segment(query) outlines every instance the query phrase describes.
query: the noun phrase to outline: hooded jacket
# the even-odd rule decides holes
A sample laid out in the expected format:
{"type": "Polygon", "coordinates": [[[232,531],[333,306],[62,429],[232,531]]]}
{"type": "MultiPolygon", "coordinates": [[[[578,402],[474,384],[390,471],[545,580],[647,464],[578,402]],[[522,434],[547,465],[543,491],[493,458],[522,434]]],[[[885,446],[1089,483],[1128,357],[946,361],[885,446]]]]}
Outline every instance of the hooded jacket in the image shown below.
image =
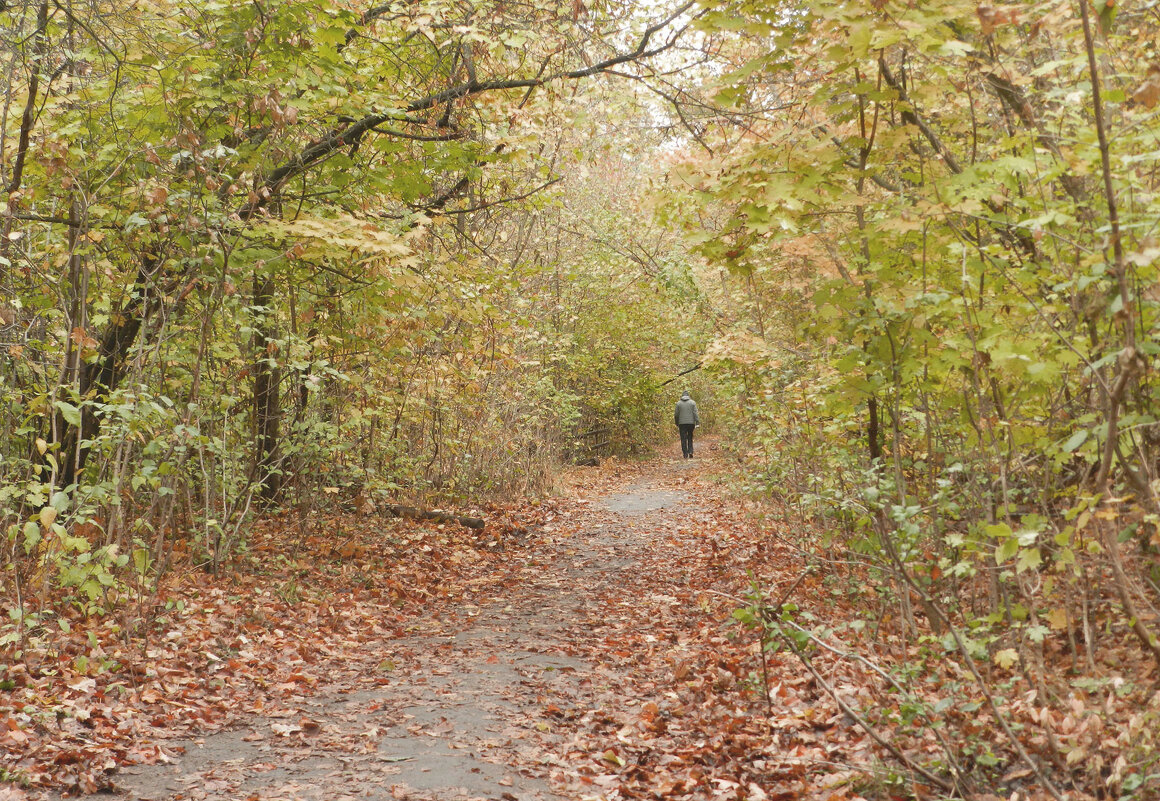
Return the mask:
{"type": "Polygon", "coordinates": [[[688,392],[684,392],[680,400],[676,403],[674,415],[674,423],[677,425],[688,424],[699,425],[699,416],[696,402],[690,396],[688,392]]]}

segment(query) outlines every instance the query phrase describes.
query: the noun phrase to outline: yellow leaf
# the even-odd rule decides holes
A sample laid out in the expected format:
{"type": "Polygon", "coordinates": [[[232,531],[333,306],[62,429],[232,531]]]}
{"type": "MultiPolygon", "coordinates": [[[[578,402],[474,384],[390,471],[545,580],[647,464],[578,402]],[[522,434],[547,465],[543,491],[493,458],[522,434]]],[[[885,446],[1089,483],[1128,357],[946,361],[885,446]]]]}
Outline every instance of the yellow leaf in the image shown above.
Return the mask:
{"type": "Polygon", "coordinates": [[[1018,655],[1015,649],[1002,649],[994,654],[993,660],[995,664],[1005,670],[1011,668],[1018,660],[1018,655]]]}
{"type": "Polygon", "coordinates": [[[1064,630],[1067,628],[1068,618],[1065,609],[1053,609],[1048,613],[1046,617],[1049,627],[1054,630],[1064,630]]]}

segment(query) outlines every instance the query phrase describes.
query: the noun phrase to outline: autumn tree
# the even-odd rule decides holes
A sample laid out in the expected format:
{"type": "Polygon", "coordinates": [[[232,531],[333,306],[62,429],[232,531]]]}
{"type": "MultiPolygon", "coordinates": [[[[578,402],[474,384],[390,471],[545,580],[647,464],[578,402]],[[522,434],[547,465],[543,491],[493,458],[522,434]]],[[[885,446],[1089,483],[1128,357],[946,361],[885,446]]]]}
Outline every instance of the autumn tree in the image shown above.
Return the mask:
{"type": "MultiPolygon", "coordinates": [[[[11,560],[98,557],[110,571],[130,550],[163,565],[174,534],[192,536],[210,568],[216,569],[242,538],[255,503],[316,503],[325,489],[366,487],[415,497],[459,497],[542,481],[560,447],[538,447],[536,439],[560,442],[571,408],[550,378],[529,394],[516,388],[539,373],[523,344],[516,293],[523,275],[555,268],[501,243],[527,241],[541,190],[557,182],[571,162],[543,143],[568,122],[574,88],[612,74],[639,75],[649,61],[673,49],[696,12],[686,3],[644,19],[632,7],[464,2],[375,6],[365,10],[313,1],[191,7],[157,3],[105,8],[42,4],[8,5],[0,13],[10,52],[1,168],[7,195],[3,224],[5,459],[3,486],[11,560]],[[480,392],[506,399],[492,420],[475,420],[480,392]],[[82,522],[97,527],[94,541],[69,533],[82,522]]],[[[91,571],[67,579],[97,592],[91,571]]]]}
{"type": "MultiPolygon", "coordinates": [[[[702,88],[737,111],[716,120],[732,133],[710,134],[689,173],[701,175],[695,186],[718,212],[709,236],[695,234],[710,265],[728,271],[720,303],[776,306],[793,297],[809,311],[776,315],[775,323],[724,336],[710,353],[714,370],[738,387],[737,413],[768,486],[826,519],[848,555],[872,576],[878,613],[897,621],[884,640],[903,649],[933,642],[968,672],[961,703],[979,703],[1004,734],[1002,752],[978,754],[968,742],[946,745],[951,763],[937,781],[953,787],[988,786],[987,764],[1021,765],[1047,793],[1106,784],[1134,792],[1148,780],[1148,759],[1126,739],[1099,748],[1080,737],[1017,735],[1037,715],[1064,716],[1072,693],[1053,663],[1113,669],[1122,645],[1131,640],[1145,661],[1125,670],[1141,681],[1157,656],[1156,565],[1153,345],[1155,246],[1156,19],[1150,10],[1047,1],[1019,6],[737,3],[703,18],[730,65],[702,88]],[[1015,671],[1038,697],[1034,711],[1004,709],[988,670],[1015,671]]],[[[927,766],[906,764],[932,782],[927,766]]]]}

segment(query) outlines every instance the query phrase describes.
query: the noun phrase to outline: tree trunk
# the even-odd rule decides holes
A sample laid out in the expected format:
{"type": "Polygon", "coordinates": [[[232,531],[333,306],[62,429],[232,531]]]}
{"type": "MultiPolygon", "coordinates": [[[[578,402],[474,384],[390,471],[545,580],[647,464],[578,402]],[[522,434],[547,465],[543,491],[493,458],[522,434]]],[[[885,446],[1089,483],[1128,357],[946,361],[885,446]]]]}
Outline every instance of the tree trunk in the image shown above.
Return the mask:
{"type": "Polygon", "coordinates": [[[274,283],[269,277],[256,277],[252,304],[259,309],[260,318],[254,333],[255,358],[253,367],[254,435],[256,446],[255,474],[261,487],[260,495],[267,503],[276,500],[285,482],[282,468],[280,447],[281,400],[280,396],[281,370],[276,363],[277,345],[274,331],[272,306],[274,297],[274,283]]]}
{"type": "MultiPolygon", "coordinates": [[[[77,389],[80,397],[85,401],[105,402],[124,376],[124,366],[129,353],[140,332],[149,309],[148,283],[159,265],[159,257],[147,253],[139,264],[137,280],[131,288],[129,296],[111,320],[99,341],[97,359],[80,365],[77,389]]],[[[100,422],[89,403],[81,406],[81,421],[79,427],[65,423],[57,426],[59,449],[60,469],[58,486],[64,488],[76,483],[86,463],[90,447],[88,443],[100,432],[100,422]]]]}

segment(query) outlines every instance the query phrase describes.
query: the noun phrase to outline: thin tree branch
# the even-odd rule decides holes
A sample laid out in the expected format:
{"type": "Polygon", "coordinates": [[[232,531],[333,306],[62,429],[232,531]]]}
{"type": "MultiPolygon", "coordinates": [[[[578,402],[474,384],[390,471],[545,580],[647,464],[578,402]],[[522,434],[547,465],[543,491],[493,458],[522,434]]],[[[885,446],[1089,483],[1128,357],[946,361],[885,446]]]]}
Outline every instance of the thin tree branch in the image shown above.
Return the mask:
{"type": "MultiPolygon", "coordinates": [[[[663,43],[653,47],[652,42],[657,34],[694,6],[696,0],[688,0],[669,15],[645,29],[633,50],[613,56],[586,67],[562,71],[530,78],[485,81],[469,80],[414,101],[402,110],[404,115],[426,110],[455,100],[488,92],[525,88],[531,89],[561,80],[574,80],[592,76],[625,63],[650,57],[671,48],[687,26],[678,29],[663,43]]],[[[250,219],[268,204],[286,182],[338,150],[354,145],[375,128],[400,116],[398,111],[366,115],[340,131],[306,148],[289,161],[271,171],[264,181],[257,198],[240,209],[238,213],[242,219],[250,219]]]]}
{"type": "MultiPolygon", "coordinates": [[[[1046,132],[1035,117],[1030,104],[1019,89],[1011,82],[991,71],[984,76],[987,84],[995,93],[1006,107],[1028,128],[1034,131],[1040,144],[1053,154],[1060,164],[1065,162],[1056,138],[1046,132]]],[[[1081,179],[1064,169],[1059,176],[1060,184],[1079,206],[1086,205],[1090,194],[1081,179]]]]}
{"type": "Polygon", "coordinates": [[[455,209],[445,212],[449,214],[472,213],[488,209],[492,207],[526,199],[563,180],[562,176],[552,179],[540,185],[520,194],[482,203],[475,206],[459,209],[455,209]]]}
{"type": "Polygon", "coordinates": [[[704,362],[699,362],[695,365],[677,374],[673,377],[663,382],[657,386],[658,389],[674,382],[683,376],[698,370],[702,368],[704,362]]]}
{"type": "Polygon", "coordinates": [[[908,110],[902,113],[904,120],[912,122],[919,130],[953,173],[958,174],[962,173],[962,168],[952,151],[944,145],[938,136],[923,119],[916,106],[908,96],[905,88],[893,74],[886,63],[884,57],[880,57],[879,62],[880,74],[889,86],[897,92],[899,100],[908,105],[908,110]]]}
{"type": "Polygon", "coordinates": [[[21,186],[32,129],[35,123],[35,112],[40,81],[41,59],[46,51],[44,40],[48,21],[48,1],[44,0],[37,11],[37,27],[33,34],[33,60],[29,72],[28,94],[22,115],[11,180],[6,188],[6,195],[13,195],[21,186]]]}
{"type": "Polygon", "coordinates": [[[446,134],[438,135],[430,135],[412,134],[394,129],[375,126],[370,130],[389,136],[408,140],[432,142],[441,141],[453,141],[462,139],[466,137],[466,132],[461,130],[446,134]]]}
{"type": "Polygon", "coordinates": [[[834,687],[827,682],[808,657],[797,646],[789,636],[781,632],[783,641],[798,658],[814,679],[837,704],[842,711],[853,720],[877,743],[909,770],[943,790],[949,792],[954,789],[954,784],[931,772],[913,761],[896,746],[880,735],[874,727],[854,710],[851,705],[842,698],[834,687]]]}

